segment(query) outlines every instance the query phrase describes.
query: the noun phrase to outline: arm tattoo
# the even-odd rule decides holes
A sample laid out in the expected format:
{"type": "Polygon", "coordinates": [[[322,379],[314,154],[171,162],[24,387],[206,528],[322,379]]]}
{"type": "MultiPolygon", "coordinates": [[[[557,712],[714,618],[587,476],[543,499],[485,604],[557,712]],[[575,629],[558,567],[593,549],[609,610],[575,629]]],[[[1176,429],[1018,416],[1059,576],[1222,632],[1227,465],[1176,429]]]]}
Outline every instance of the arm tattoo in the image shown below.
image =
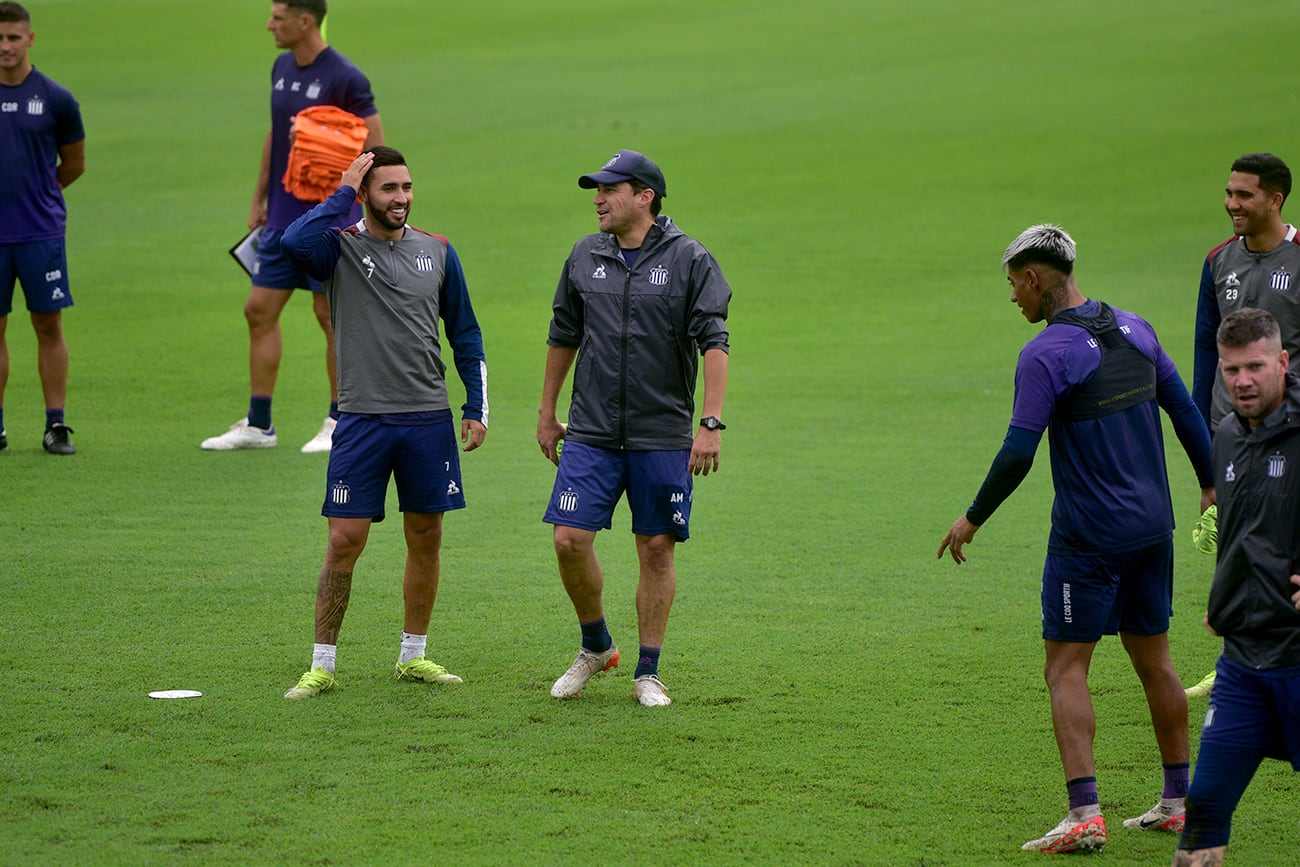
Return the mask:
{"type": "Polygon", "coordinates": [[[346,610],[348,605],[352,580],[352,572],[342,572],[324,569],[321,574],[318,586],[316,608],[316,642],[324,644],[336,644],[346,610]]]}

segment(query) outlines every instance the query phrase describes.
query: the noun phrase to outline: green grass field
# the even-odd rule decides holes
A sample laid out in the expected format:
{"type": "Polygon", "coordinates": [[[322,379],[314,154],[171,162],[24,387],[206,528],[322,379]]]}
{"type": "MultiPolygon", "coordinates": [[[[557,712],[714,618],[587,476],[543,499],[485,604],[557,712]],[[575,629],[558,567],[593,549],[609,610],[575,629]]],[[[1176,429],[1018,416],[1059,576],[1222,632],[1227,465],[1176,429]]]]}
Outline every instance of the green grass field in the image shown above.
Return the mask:
{"type": "MultiPolygon", "coordinates": [[[[462,258],[486,338],[493,412],[487,445],[463,461],[469,509],[449,517],[430,654],[466,678],[464,687],[434,690],[391,680],[400,627],[401,523],[378,524],[358,568],[333,693],[304,704],[280,699],[310,660],[313,591],[325,544],[323,457],[298,454],[327,406],[321,340],[305,297],[287,308],[275,452],[210,454],[197,447],[247,408],[245,281],[225,251],[243,232],[268,115],[268,3],[245,0],[195,7],[155,0],[28,0],[38,35],[32,60],[79,97],[88,131],[88,173],[69,191],[71,423],[77,457],[43,455],[34,341],[20,303],[7,329],[13,368],[4,404],[10,448],[0,459],[0,864],[1031,864],[1019,843],[1052,827],[1066,806],[1041,672],[1037,590],[1051,493],[1046,451],[1021,489],[980,533],[963,568],[933,557],[941,536],[970,502],[1006,429],[1016,352],[1034,333],[1011,304],[998,264],[1006,243],[1031,222],[1059,221],[1079,240],[1081,289],[1150,318],[1189,382],[1195,293],[1204,253],[1230,233],[1220,196],[1233,157],[1269,149],[1295,164],[1294,16],[1263,0],[1085,3],[708,0],[623,8],[595,2],[457,4],[335,0],[329,38],[371,76],[389,142],[406,152],[417,186],[412,223],[450,236],[462,258]],[[533,441],[551,293],[569,245],[596,226],[589,195],[574,184],[621,146],[647,151],[666,170],[668,214],[716,253],[735,290],[722,474],[698,482],[692,541],[678,551],[679,590],[661,670],[676,703],[655,713],[632,703],[629,665],[592,683],[579,701],[554,702],[546,691],[575,652],[578,634],[541,517],[554,472],[533,441]],[[199,688],[201,700],[151,701],[148,691],[199,688]]],[[[1175,839],[1121,828],[1157,795],[1161,773],[1140,689],[1116,640],[1103,642],[1093,667],[1098,777],[1112,838],[1100,860],[1111,865],[1168,864],[1175,839]]],[[[1196,481],[1172,436],[1167,437],[1179,525],[1174,659],[1188,684],[1210,670],[1218,645],[1200,626],[1212,564],[1190,544],[1196,481]]],[[[1237,865],[1296,864],[1300,778],[1276,761],[1261,769],[1236,816],[1229,857],[1237,865]]],[[[635,560],[625,512],[600,540],[612,634],[633,647],[635,560]]],[[[1205,701],[1191,707],[1195,744],[1205,701]]]]}

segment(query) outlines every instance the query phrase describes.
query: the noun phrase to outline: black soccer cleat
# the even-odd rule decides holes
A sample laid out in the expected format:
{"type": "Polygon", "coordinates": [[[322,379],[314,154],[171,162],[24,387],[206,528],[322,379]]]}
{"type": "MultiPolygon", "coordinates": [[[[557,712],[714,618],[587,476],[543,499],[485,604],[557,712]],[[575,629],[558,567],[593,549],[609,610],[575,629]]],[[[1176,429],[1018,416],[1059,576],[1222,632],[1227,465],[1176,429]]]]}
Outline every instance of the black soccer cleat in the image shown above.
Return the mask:
{"type": "Polygon", "coordinates": [[[7,435],[6,430],[0,429],[0,451],[3,451],[7,449],[7,435]]]}
{"type": "Polygon", "coordinates": [[[76,453],[76,449],[70,442],[69,435],[75,431],[63,423],[54,423],[45,433],[43,439],[43,446],[44,450],[53,454],[64,455],[71,455],[76,453]]]}

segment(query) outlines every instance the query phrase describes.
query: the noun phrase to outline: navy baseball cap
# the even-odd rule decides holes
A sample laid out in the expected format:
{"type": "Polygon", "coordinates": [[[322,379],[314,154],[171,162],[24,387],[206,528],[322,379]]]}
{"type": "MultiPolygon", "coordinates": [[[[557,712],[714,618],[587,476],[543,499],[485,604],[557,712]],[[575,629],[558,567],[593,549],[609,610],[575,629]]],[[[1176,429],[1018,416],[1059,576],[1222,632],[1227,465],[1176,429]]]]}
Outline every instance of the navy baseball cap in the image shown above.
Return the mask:
{"type": "Polygon", "coordinates": [[[636,151],[624,149],[615,154],[599,171],[579,176],[578,186],[585,189],[594,189],[600,184],[614,184],[634,180],[655,191],[659,199],[666,198],[666,184],[663,173],[655,163],[643,154],[636,151]]]}

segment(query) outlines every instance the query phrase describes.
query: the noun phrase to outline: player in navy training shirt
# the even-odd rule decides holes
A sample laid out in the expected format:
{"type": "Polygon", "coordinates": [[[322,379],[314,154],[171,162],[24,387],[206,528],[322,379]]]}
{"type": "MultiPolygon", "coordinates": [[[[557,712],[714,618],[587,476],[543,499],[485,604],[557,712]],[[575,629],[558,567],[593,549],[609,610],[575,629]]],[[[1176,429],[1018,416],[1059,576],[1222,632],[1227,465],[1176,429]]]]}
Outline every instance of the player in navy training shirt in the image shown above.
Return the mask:
{"type": "MultiPolygon", "coordinates": [[[[272,3],[267,29],[273,33],[277,48],[286,49],[277,57],[271,73],[271,126],[264,144],[260,171],[248,222],[249,228],[263,227],[251,289],[244,310],[250,337],[250,400],[248,414],[224,433],[204,440],[200,446],[207,451],[274,447],[278,440],[272,421],[271,403],[282,355],[280,316],[296,288],[311,290],[315,315],[326,337],[326,366],[331,396],[329,411],[318,433],[301,448],[305,452],[329,452],[338,414],[336,361],[329,307],[321,284],[280,251],[280,233],[317,203],[298,199],[284,187],[283,180],[288,165],[293,118],[299,111],[316,105],[334,106],[364,119],[368,130],[365,149],[384,143],[382,126],[368,79],[354,64],[326,44],[320,31],[327,9],[325,0],[290,0],[272,3]]],[[[357,207],[340,225],[357,222],[361,214],[357,207]]]]}
{"type": "Polygon", "coordinates": [[[62,191],[85,171],[84,130],[77,102],[70,92],[34,68],[28,56],[35,37],[27,10],[16,2],[0,2],[0,289],[0,451],[8,448],[3,413],[3,396],[10,366],[5,334],[16,282],[22,285],[38,344],[38,365],[46,411],[43,449],[57,455],[75,454],[64,417],[68,374],[68,350],[62,328],[61,311],[72,304],[65,245],[66,209],[62,191]]]}
{"type": "Polygon", "coordinates": [[[1066,818],[1042,837],[1023,844],[1025,850],[1056,853],[1100,849],[1108,834],[1100,809],[1093,755],[1095,720],[1087,680],[1091,656],[1102,635],[1118,633],[1144,688],[1165,775],[1160,799],[1146,813],[1123,822],[1129,828],[1181,831],[1189,772],[1186,696],[1170,659],[1167,637],[1171,609],[1173,512],[1166,471],[1160,411],[1164,409],[1195,468],[1202,491],[1202,509],[1213,500],[1209,431],[1150,325],[1138,316],[1083,297],[1074,279],[1075,243],[1060,227],[1044,224],[1028,228],[1008,247],[1003,260],[1014,301],[1029,322],[1049,324],[1023,348],[1017,363],[1014,406],[1007,436],[974,503],[943,537],[938,556],[949,550],[955,562],[964,562],[963,547],[1028,473],[1042,432],[1048,430],[1055,496],[1041,594],[1046,679],[1051,697],[1052,719],[1065,776],[1070,808],[1066,818]]]}

